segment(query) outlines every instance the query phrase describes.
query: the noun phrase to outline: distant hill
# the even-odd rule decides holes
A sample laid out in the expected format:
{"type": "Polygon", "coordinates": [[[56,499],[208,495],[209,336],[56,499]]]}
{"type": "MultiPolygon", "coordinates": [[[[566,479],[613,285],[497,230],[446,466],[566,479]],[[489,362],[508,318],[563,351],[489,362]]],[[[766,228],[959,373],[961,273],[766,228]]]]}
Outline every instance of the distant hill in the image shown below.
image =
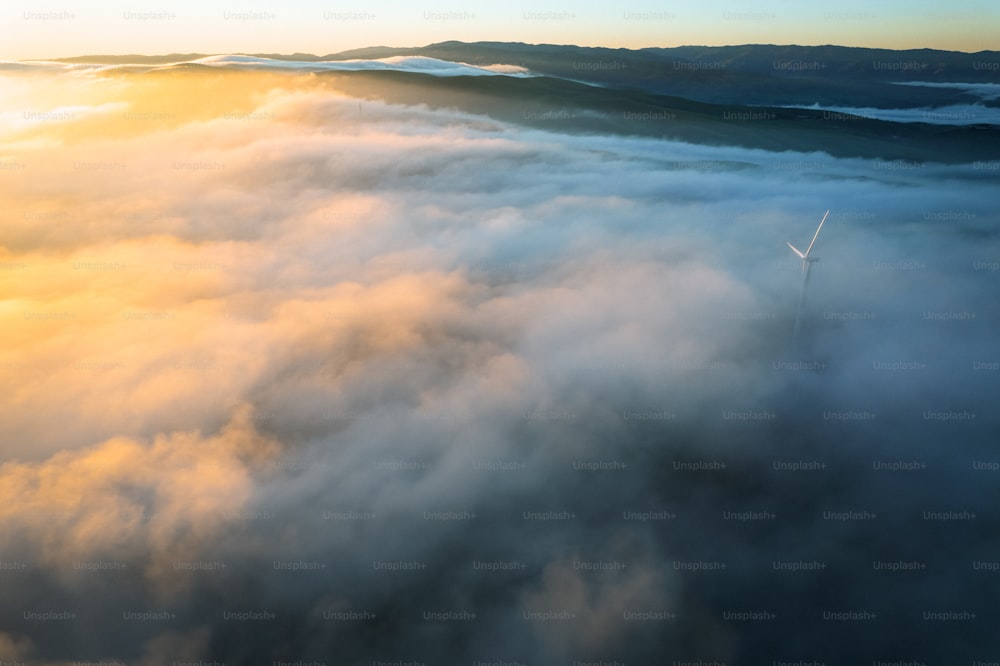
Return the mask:
{"type": "Polygon", "coordinates": [[[812,110],[713,104],[633,89],[613,89],[546,77],[522,78],[498,77],[440,77],[396,71],[366,71],[362,72],[327,72],[319,75],[335,80],[336,87],[356,96],[401,104],[421,104],[436,108],[451,108],[500,120],[559,132],[649,136],[709,145],[729,145],[773,151],[824,152],[839,157],[858,157],[889,160],[935,161],[953,163],[1000,159],[1000,126],[982,128],[887,122],[857,117],[849,117],[812,110]]]}
{"type": "MultiPolygon", "coordinates": [[[[420,47],[406,48],[375,46],[324,55],[256,53],[245,55],[308,62],[356,59],[375,59],[404,55],[418,55],[478,65],[502,63],[522,66],[538,73],[617,88],[630,88],[719,104],[852,106],[857,107],[903,108],[968,103],[976,100],[962,91],[892,85],[903,81],[1000,83],[1000,51],[969,53],[926,49],[896,50],[834,46],[748,45],[714,47],[690,46],[636,50],[542,44],[449,41],[420,47]]],[[[59,60],[65,62],[160,64],[196,59],[210,54],[187,54],[152,56],[83,56],[59,60]]],[[[1000,99],[985,103],[1000,107],[1000,99]]]]}
{"type": "Polygon", "coordinates": [[[894,86],[892,82],[907,81],[1000,83],[1000,51],[969,53],[931,50],[896,50],[827,46],[797,46],[751,45],[716,47],[691,46],[637,50],[495,42],[466,43],[450,41],[417,48],[374,47],[324,55],[321,60],[388,57],[396,55],[420,55],[478,65],[500,63],[519,65],[540,73],[621,88],[634,88],[709,102],[732,104],[878,106],[884,108],[930,106],[972,101],[967,95],[948,90],[894,86]]]}

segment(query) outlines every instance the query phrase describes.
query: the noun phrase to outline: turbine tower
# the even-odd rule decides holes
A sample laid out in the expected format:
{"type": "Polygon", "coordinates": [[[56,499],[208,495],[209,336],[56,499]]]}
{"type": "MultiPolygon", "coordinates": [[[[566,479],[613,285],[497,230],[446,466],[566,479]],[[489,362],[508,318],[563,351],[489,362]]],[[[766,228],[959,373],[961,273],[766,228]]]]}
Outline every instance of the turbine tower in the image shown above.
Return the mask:
{"type": "Polygon", "coordinates": [[[819,259],[811,256],[811,251],[815,243],[819,233],[828,216],[830,211],[827,210],[817,228],[812,239],[805,252],[799,250],[789,242],[785,242],[802,261],[802,285],[799,303],[796,316],[793,334],[796,340],[800,329],[802,309],[803,309],[807,286],[811,270],[811,265],[819,259]]]}

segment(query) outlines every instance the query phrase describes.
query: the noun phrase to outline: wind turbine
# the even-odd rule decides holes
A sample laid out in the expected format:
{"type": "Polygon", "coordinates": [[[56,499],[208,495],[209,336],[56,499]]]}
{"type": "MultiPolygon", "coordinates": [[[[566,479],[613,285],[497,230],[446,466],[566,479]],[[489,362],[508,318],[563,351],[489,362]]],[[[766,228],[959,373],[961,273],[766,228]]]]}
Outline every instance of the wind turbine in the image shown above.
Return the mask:
{"type": "Polygon", "coordinates": [[[813,247],[820,231],[828,216],[830,211],[827,210],[818,226],[810,243],[805,252],[799,250],[789,242],[785,242],[802,261],[802,276],[803,276],[801,293],[793,332],[795,337],[798,337],[801,321],[801,316],[805,298],[806,290],[811,270],[811,265],[819,259],[810,255],[813,247]]]}

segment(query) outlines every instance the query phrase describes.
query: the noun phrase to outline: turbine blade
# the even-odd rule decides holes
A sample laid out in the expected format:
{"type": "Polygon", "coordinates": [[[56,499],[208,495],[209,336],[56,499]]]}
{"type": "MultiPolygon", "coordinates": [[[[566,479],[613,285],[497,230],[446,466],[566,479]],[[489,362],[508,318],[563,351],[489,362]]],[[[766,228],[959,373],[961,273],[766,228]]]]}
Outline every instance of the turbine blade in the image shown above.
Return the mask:
{"type": "Polygon", "coordinates": [[[808,257],[813,246],[824,223],[828,216],[830,211],[827,210],[822,219],[806,251],[804,256],[808,257]]]}
{"type": "Polygon", "coordinates": [[[797,256],[804,260],[805,259],[805,255],[800,251],[788,242],[785,243],[795,252],[797,256]]]}

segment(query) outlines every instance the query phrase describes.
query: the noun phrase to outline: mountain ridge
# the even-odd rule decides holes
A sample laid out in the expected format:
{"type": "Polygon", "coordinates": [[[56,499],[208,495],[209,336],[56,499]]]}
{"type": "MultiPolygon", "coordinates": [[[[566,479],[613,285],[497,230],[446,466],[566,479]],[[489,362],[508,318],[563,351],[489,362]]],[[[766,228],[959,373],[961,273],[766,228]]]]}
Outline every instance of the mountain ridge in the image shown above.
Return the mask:
{"type": "MultiPolygon", "coordinates": [[[[418,47],[373,46],[321,55],[258,53],[240,55],[306,62],[326,62],[356,59],[381,59],[396,56],[421,56],[476,65],[508,64],[524,67],[534,73],[616,88],[641,90],[711,103],[782,106],[828,106],[898,108],[936,107],[976,101],[961,92],[930,88],[908,89],[893,84],[900,82],[965,83],[1000,83],[1000,51],[961,52],[930,49],[896,50],[838,46],[761,45],[648,47],[639,50],[511,42],[473,42],[445,41],[418,47]]],[[[55,60],[68,63],[163,64],[200,58],[212,54],[171,54],[159,56],[82,56],[55,60]]],[[[985,101],[986,106],[1000,106],[1000,101],[985,101]]]]}

